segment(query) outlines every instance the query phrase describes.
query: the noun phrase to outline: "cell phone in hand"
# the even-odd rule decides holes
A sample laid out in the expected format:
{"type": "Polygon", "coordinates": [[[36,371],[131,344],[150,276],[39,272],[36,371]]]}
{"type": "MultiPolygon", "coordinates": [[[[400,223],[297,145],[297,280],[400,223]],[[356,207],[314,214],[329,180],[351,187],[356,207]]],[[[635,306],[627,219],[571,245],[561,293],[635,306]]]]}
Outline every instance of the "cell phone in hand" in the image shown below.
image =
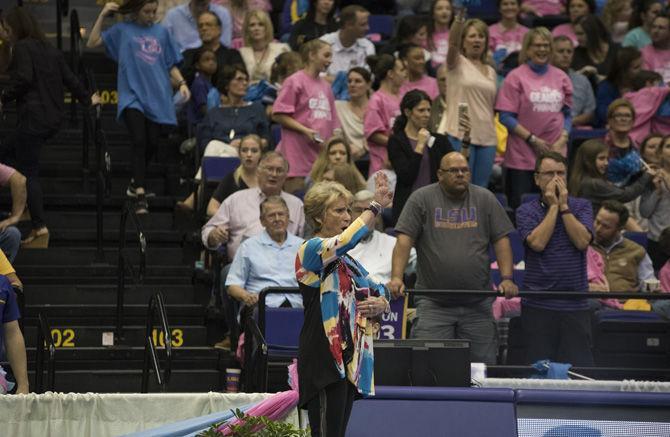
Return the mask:
{"type": "Polygon", "coordinates": [[[319,133],[315,133],[314,137],[313,137],[315,142],[320,144],[324,142],[324,141],[321,137],[319,133]]]}

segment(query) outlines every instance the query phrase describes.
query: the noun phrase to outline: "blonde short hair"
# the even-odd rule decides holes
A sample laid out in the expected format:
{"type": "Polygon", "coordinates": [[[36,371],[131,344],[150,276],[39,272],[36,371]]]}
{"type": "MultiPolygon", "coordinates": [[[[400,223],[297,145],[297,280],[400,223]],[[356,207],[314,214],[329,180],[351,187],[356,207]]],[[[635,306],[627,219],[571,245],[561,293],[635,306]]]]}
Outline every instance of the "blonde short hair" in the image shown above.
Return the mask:
{"type": "Polygon", "coordinates": [[[274,29],[271,20],[269,16],[265,11],[259,10],[251,10],[246,13],[243,24],[243,37],[245,46],[251,46],[252,42],[251,37],[249,30],[249,24],[252,18],[257,18],[265,28],[265,42],[269,44],[273,40],[274,36],[274,29]]]}
{"type": "Polygon", "coordinates": [[[310,188],[305,195],[304,200],[304,213],[307,221],[316,231],[320,230],[322,221],[326,211],[334,202],[340,199],[345,199],[346,203],[351,203],[353,196],[343,185],[337,182],[325,181],[317,183],[310,188]]]}
{"type": "Polygon", "coordinates": [[[551,32],[545,27],[537,27],[529,30],[524,37],[519,55],[519,64],[522,64],[528,61],[528,51],[532,43],[534,38],[540,37],[547,41],[550,47],[550,56],[553,52],[553,38],[551,32]]]}
{"type": "Polygon", "coordinates": [[[466,37],[468,31],[470,27],[474,27],[478,32],[482,33],[485,37],[485,48],[482,53],[480,61],[486,63],[488,59],[489,35],[488,27],[485,22],[479,19],[475,18],[473,19],[469,19],[464,23],[462,32],[461,37],[461,53],[465,55],[464,47],[463,43],[466,37]]]}

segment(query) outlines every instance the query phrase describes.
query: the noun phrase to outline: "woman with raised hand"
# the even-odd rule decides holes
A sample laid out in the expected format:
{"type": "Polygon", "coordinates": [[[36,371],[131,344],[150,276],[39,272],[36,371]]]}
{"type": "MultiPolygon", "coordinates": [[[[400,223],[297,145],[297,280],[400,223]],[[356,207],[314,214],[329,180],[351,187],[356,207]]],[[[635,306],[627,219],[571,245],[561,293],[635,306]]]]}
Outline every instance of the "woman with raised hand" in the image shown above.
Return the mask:
{"type": "Polygon", "coordinates": [[[303,243],[296,258],[296,276],[303,299],[304,309],[304,322],[300,336],[298,359],[299,389],[299,407],[307,409],[312,435],[326,437],[344,435],[355,397],[374,395],[373,325],[370,319],[390,309],[390,294],[385,286],[374,281],[362,265],[346,253],[374,228],[376,218],[393,199],[385,175],[378,175],[374,199],[360,217],[352,222],[350,212],[352,196],[341,184],[333,182],[316,183],[307,193],[304,200],[305,217],[316,230],[315,237],[303,243]]]}
{"type": "Polygon", "coordinates": [[[446,133],[455,150],[460,151],[465,132],[460,122],[464,117],[468,117],[473,127],[470,139],[469,165],[472,172],[472,183],[487,188],[495,159],[497,139],[494,121],[494,109],[496,94],[496,73],[488,59],[488,27],[484,22],[478,19],[465,20],[466,9],[459,9],[451,29],[447,59],[447,72],[446,109],[438,129],[438,133],[446,133]]]}
{"type": "Polygon", "coordinates": [[[157,0],[128,0],[121,6],[113,2],[106,3],[91,30],[86,46],[92,48],[104,45],[107,55],[118,63],[117,91],[119,96],[118,107],[118,118],[124,121],[130,134],[133,147],[133,177],[126,193],[132,197],[136,197],[135,212],[139,214],[149,213],[145,190],[145,180],[147,163],[157,150],[161,125],[176,125],[176,114],[171,83],[177,83],[182,100],[189,101],[190,92],[187,84],[177,66],[182,60],[179,49],[165,27],[155,23],[157,0]],[[117,13],[129,18],[102,32],[104,18],[111,13],[117,13]]]}
{"type": "Polygon", "coordinates": [[[64,86],[68,88],[77,99],[85,105],[99,104],[100,100],[96,93],[92,97],[68,67],[61,52],[48,43],[35,18],[22,7],[14,7],[5,13],[0,30],[0,48],[8,47],[12,55],[8,70],[8,81],[0,96],[0,113],[4,105],[16,100],[17,110],[16,142],[6,142],[0,153],[3,163],[8,158],[16,162],[15,168],[26,177],[27,203],[31,218],[31,232],[22,242],[23,247],[44,248],[48,246],[49,232],[45,222],[42,189],[39,179],[39,160],[40,150],[47,140],[58,132],[65,112],[64,103],[64,86]]]}

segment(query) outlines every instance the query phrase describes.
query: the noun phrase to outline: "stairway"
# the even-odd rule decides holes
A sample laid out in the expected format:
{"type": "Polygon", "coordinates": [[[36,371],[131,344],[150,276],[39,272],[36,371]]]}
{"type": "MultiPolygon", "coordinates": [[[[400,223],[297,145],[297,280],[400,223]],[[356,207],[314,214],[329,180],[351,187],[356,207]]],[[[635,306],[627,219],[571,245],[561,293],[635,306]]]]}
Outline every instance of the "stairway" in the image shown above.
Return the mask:
{"type": "MultiPolygon", "coordinates": [[[[207,322],[205,309],[209,299],[211,285],[194,274],[194,259],[184,241],[197,227],[176,224],[173,213],[175,198],[185,194],[185,188],[178,185],[177,165],[166,137],[162,138],[158,162],[152,162],[147,169],[147,189],[157,195],[149,200],[150,214],[138,217],[147,241],[146,269],[142,283],[135,283],[130,272],[126,274],[123,311],[124,320],[123,338],[114,337],[117,309],[117,271],[119,231],[122,207],[127,200],[125,192],[131,173],[131,150],[125,128],[115,120],[116,105],[106,103],[101,114],[112,162],[111,195],[104,203],[102,259],[96,259],[95,147],[90,150],[89,163],[91,171],[88,184],[84,183],[81,119],[77,128],[66,121],[61,132],[44,147],[41,154],[41,179],[44,192],[46,219],[51,234],[50,249],[19,250],[14,266],[25,287],[26,307],[23,315],[31,384],[34,380],[38,317],[41,312],[48,317],[56,350],[55,392],[139,392],[140,388],[148,303],[151,296],[158,291],[163,292],[171,331],[173,352],[172,375],[168,391],[177,392],[222,391],[226,367],[236,366],[230,353],[212,348],[218,334],[207,322]]],[[[94,71],[99,90],[110,93],[115,90],[115,65],[99,53],[86,53],[86,62],[94,71]]],[[[126,252],[136,267],[138,260],[138,238],[129,219],[126,236],[126,252]]],[[[8,108],[6,121],[0,121],[0,139],[5,139],[16,123],[12,108],[8,108]]],[[[156,319],[151,336],[159,347],[165,342],[156,319]]],[[[0,211],[10,211],[9,192],[0,193],[0,211]]],[[[152,374],[149,391],[158,390],[152,374]]],[[[30,230],[27,221],[20,226],[25,235],[30,230]]],[[[157,353],[162,359],[165,355],[163,346],[157,353]]]]}

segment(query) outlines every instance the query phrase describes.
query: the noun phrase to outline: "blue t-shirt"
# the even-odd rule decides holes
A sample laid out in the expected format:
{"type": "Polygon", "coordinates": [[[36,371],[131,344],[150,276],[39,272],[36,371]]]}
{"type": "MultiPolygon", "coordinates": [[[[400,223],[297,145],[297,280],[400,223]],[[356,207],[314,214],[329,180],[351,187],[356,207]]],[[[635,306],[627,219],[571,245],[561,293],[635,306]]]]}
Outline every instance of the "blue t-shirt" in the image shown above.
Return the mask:
{"type": "Polygon", "coordinates": [[[119,99],[117,116],[120,117],[124,109],[131,108],[141,111],[151,121],[161,124],[176,125],[176,116],[172,96],[172,89],[169,73],[170,69],[182,61],[182,56],[167,30],[161,25],[142,26],[132,22],[121,22],[103,32],[102,36],[107,54],[119,64],[117,87],[119,99]]]}
{"type": "Polygon", "coordinates": [[[19,319],[20,315],[15,293],[14,290],[9,281],[4,275],[0,275],[0,354],[1,356],[4,349],[4,324],[10,322],[14,321],[19,319]]]}

